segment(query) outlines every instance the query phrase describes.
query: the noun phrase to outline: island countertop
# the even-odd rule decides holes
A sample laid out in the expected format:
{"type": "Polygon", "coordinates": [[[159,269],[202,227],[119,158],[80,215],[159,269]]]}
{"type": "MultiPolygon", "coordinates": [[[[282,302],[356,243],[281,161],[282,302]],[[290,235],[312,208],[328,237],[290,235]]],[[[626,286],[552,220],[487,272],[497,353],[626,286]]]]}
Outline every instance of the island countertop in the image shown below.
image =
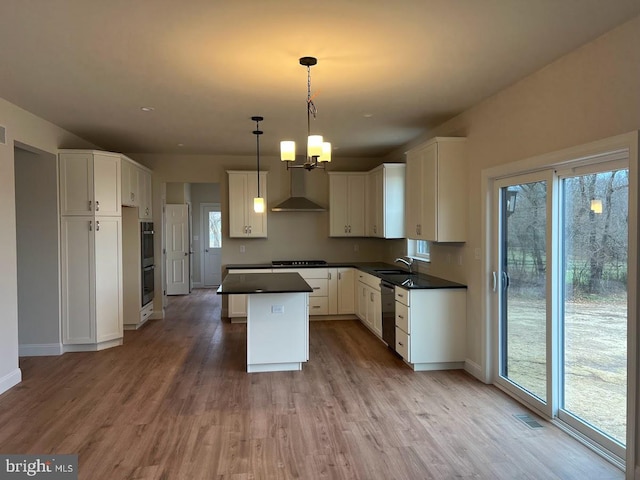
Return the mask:
{"type": "Polygon", "coordinates": [[[217,290],[217,294],[248,294],[281,293],[296,293],[313,292],[312,288],[298,273],[293,272],[289,273],[247,273],[232,275],[227,275],[217,290]]]}

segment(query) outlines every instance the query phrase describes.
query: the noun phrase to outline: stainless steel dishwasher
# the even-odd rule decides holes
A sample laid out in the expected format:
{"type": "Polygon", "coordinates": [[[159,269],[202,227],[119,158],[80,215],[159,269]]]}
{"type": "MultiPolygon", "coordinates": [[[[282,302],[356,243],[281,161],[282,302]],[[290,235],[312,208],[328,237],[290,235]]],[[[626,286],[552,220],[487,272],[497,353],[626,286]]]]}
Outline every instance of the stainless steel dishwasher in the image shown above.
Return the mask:
{"type": "Polygon", "coordinates": [[[381,279],[380,287],[381,293],[382,334],[383,340],[395,353],[396,348],[395,337],[395,291],[393,285],[381,279]]]}

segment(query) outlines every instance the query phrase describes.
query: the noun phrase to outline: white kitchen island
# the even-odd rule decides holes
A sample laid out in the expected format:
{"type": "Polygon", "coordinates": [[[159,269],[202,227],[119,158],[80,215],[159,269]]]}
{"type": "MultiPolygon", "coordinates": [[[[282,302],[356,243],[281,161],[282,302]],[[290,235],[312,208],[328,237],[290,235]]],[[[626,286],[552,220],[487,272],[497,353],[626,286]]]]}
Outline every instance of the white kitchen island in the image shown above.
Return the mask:
{"type": "Polygon", "coordinates": [[[308,297],[312,289],[298,273],[248,273],[244,274],[227,275],[218,290],[217,294],[247,294],[247,372],[293,371],[302,369],[302,364],[309,359],[309,330],[308,297]]]}

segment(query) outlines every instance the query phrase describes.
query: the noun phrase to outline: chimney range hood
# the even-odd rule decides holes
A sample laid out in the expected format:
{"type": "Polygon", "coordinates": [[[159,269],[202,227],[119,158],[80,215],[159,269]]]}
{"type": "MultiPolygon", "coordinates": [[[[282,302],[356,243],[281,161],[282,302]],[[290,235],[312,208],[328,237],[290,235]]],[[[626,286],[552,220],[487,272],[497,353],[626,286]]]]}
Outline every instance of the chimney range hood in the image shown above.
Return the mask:
{"type": "Polygon", "coordinates": [[[289,169],[290,177],[290,197],[271,209],[274,212],[299,212],[303,211],[324,212],[326,209],[305,197],[305,176],[306,170],[302,169],[289,169]]]}

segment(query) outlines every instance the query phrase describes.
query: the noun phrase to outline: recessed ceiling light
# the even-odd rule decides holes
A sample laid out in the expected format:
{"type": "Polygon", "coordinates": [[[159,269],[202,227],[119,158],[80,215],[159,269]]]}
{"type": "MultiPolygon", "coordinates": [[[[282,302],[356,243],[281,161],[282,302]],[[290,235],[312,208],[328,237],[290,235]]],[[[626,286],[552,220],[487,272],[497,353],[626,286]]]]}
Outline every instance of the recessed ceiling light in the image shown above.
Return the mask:
{"type": "Polygon", "coordinates": [[[178,143],[177,145],[178,147],[182,147],[185,145],[182,143],[178,143]]]}
{"type": "Polygon", "coordinates": [[[145,112],[150,112],[155,110],[155,108],[150,106],[145,106],[141,107],[141,110],[145,112]]]}
{"type": "Polygon", "coordinates": [[[366,118],[370,118],[374,116],[374,114],[370,113],[367,113],[363,114],[363,117],[366,118]]]}

